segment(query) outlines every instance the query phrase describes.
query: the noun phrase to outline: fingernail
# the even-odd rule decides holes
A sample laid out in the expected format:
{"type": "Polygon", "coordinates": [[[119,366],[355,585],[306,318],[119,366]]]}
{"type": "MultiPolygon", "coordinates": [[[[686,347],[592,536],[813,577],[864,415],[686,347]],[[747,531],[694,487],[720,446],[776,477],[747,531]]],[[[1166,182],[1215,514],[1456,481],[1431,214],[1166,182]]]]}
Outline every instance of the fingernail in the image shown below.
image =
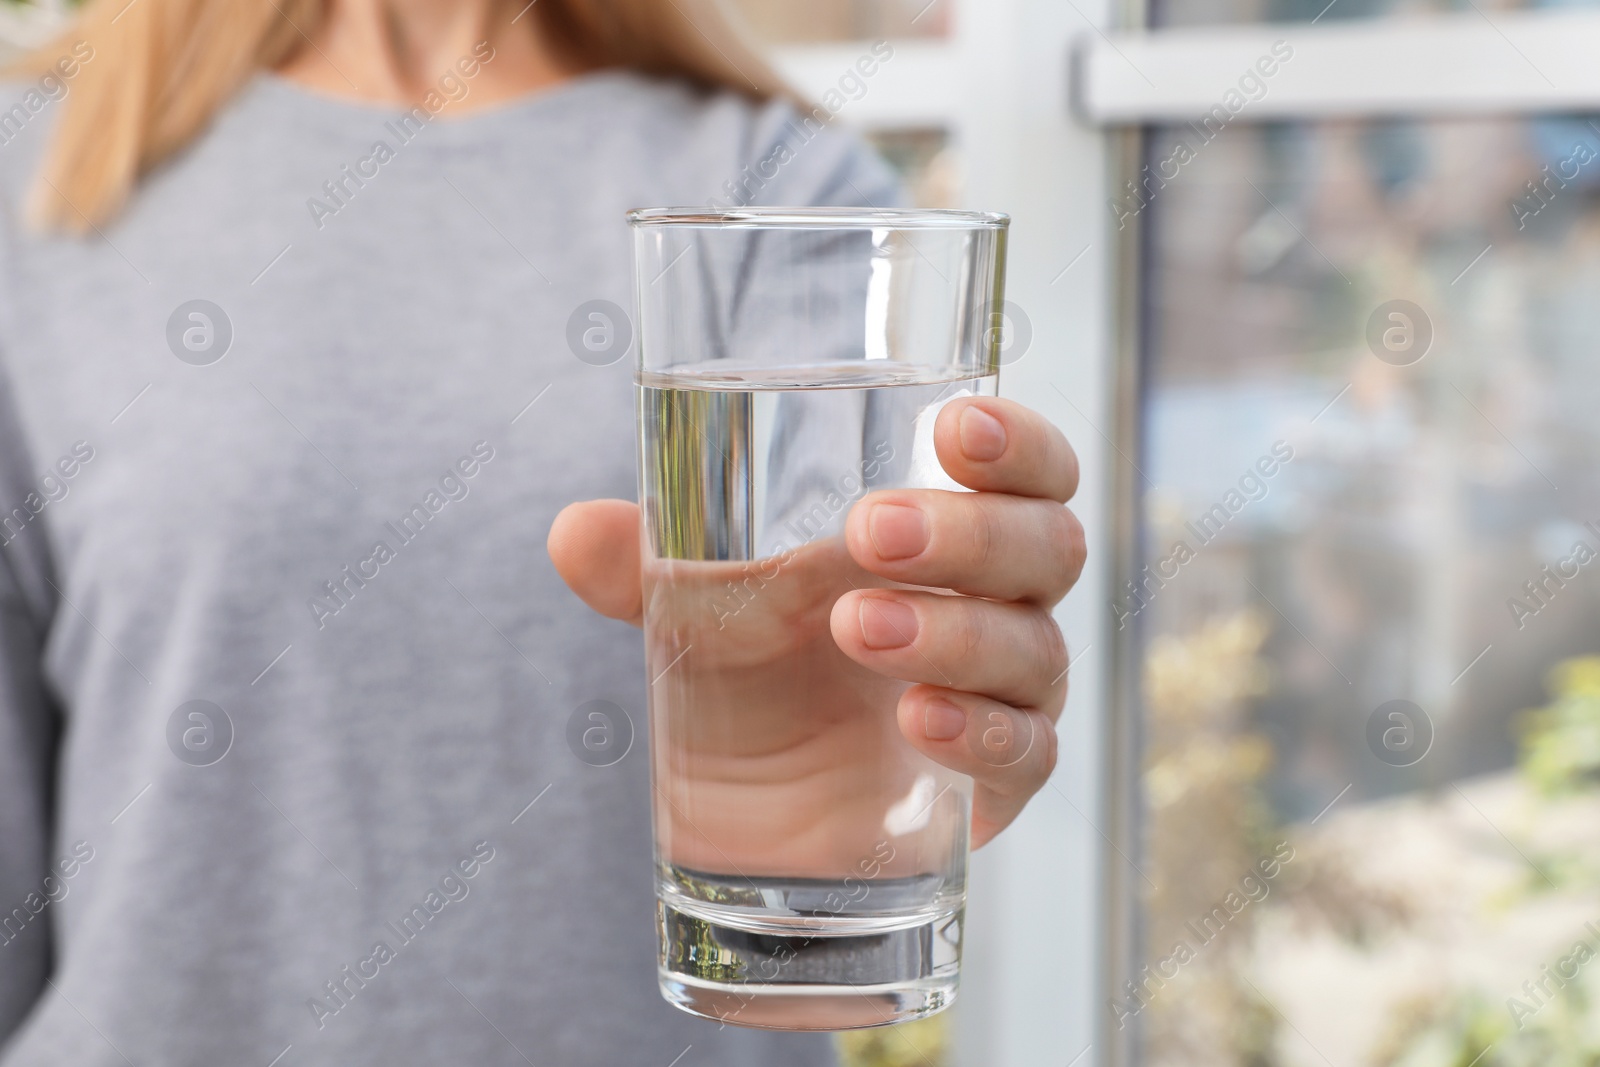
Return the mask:
{"type": "Polygon", "coordinates": [[[891,504],[879,504],[872,507],[868,522],[868,534],[880,559],[895,560],[909,558],[920,554],[928,544],[928,532],[926,518],[920,510],[910,506],[891,504]]]}
{"type": "Polygon", "coordinates": [[[967,720],[965,714],[952,704],[941,700],[933,700],[925,708],[923,729],[926,737],[934,741],[948,741],[959,737],[965,729],[967,720]]]}
{"type": "Polygon", "coordinates": [[[919,625],[915,610],[898,601],[874,597],[864,597],[859,606],[859,623],[864,644],[870,649],[881,650],[900,648],[910,645],[917,636],[919,625]]]}
{"type": "Polygon", "coordinates": [[[1006,431],[1000,421],[976,405],[969,405],[962,411],[959,421],[959,435],[962,452],[970,460],[984,462],[996,460],[1004,453],[1007,445],[1006,431]]]}

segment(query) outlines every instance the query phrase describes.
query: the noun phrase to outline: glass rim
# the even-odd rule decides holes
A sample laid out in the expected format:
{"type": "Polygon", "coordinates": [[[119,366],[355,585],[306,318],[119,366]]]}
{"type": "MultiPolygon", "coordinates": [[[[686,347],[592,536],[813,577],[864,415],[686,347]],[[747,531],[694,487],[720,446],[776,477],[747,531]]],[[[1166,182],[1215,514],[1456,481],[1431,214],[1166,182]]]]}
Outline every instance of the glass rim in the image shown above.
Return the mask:
{"type": "Polygon", "coordinates": [[[836,208],[764,206],[722,210],[699,207],[668,207],[637,209],[627,213],[628,222],[634,227],[679,226],[718,228],[752,227],[846,229],[948,229],[999,230],[1009,227],[1010,216],[1003,213],[934,209],[836,208]]]}

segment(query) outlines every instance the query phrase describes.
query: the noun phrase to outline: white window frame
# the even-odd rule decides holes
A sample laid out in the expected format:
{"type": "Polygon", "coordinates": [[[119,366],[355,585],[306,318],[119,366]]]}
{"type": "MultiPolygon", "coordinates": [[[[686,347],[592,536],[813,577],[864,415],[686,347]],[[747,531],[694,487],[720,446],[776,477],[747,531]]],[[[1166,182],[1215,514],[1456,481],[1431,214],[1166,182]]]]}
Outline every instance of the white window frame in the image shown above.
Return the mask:
{"type": "Polygon", "coordinates": [[[1106,127],[1200,120],[1276,42],[1286,42],[1294,54],[1267,80],[1265,92],[1236,113],[1244,121],[1398,115],[1445,117],[1457,115],[1547,113],[1600,106],[1600,65],[1593,56],[1600,39],[1600,12],[1583,10],[1490,12],[1473,0],[1473,12],[1399,20],[1266,24],[1111,34],[1087,40],[1078,58],[1076,108],[1089,123],[1106,127]]]}

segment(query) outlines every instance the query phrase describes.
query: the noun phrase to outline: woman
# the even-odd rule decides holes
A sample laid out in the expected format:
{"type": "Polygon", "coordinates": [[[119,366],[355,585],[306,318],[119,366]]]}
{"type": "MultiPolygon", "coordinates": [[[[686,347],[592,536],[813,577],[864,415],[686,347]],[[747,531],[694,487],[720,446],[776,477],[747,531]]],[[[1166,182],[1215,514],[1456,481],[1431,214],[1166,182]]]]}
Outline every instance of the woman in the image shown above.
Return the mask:
{"type": "MultiPolygon", "coordinates": [[[[621,212],[642,205],[722,202],[750,163],[771,158],[793,115],[765,69],[708,10],[690,21],[682,0],[116,0],[94,4],[10,86],[0,167],[4,283],[0,283],[0,603],[0,1036],[3,1067],[55,1064],[828,1063],[826,1041],[717,1026],[674,1012],[656,994],[645,765],[640,752],[604,768],[580,760],[563,740],[570,712],[592,699],[641,708],[637,515],[634,496],[632,383],[626,362],[595,367],[566,346],[567,321],[588,301],[629,302],[630,258],[621,212]]],[[[856,504],[857,562],[877,574],[969,595],[904,600],[911,647],[891,648],[835,610],[834,638],[865,666],[918,683],[899,709],[905,741],[977,781],[973,840],[992,838],[1048,776],[1065,688],[1063,648],[1048,613],[1082,568],[1082,531],[1064,507],[1078,476],[1071,449],[1043,420],[1006,401],[953,402],[936,427],[941,462],[978,496],[922,493],[891,514],[856,504]],[[1013,767],[987,767],[962,740],[969,719],[1001,709],[1044,739],[1013,767]]],[[[810,140],[752,197],[770,204],[861,204],[895,196],[889,173],[855,142],[832,130],[810,140]]]]}

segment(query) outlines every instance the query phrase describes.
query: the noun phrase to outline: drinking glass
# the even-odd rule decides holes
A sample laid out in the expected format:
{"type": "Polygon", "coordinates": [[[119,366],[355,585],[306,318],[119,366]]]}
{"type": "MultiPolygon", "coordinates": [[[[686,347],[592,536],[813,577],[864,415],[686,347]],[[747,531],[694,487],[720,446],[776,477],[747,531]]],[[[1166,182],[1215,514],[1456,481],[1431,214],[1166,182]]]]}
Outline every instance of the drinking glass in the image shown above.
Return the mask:
{"type": "Polygon", "coordinates": [[[633,212],[639,341],[637,376],[641,455],[642,568],[659,928],[659,981],[665,998],[682,1009],[736,1025],[826,1031],[884,1024],[935,1012],[952,1002],[959,980],[972,781],[923,757],[898,732],[895,706],[909,684],[870,672],[841,653],[828,628],[834,601],[852,589],[892,586],[854,563],[842,538],[848,509],[871,491],[895,488],[960,489],[935,458],[932,426],[940,408],[955,397],[993,394],[997,385],[1007,217],[961,212],[768,208],[723,212],[666,208],[633,212]]]}

